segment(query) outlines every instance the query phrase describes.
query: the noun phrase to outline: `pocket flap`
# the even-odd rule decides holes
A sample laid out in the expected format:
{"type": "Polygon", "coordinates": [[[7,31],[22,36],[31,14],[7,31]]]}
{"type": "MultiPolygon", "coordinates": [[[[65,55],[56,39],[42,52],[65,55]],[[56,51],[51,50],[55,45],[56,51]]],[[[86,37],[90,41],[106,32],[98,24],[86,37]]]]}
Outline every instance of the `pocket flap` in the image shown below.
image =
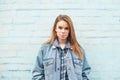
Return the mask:
{"type": "Polygon", "coordinates": [[[44,66],[46,66],[46,67],[53,64],[54,62],[53,58],[47,58],[49,59],[44,59],[43,62],[44,66]]]}

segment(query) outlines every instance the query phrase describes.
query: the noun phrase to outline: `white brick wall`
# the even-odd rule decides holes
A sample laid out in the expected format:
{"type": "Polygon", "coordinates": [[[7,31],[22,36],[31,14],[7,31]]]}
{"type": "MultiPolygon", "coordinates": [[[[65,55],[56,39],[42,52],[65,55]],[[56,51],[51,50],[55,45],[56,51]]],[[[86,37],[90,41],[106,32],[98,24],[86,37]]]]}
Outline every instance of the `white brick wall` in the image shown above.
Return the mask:
{"type": "Polygon", "coordinates": [[[120,1],[118,0],[76,0],[71,1],[69,0],[0,0],[0,56],[0,80],[30,80],[31,78],[31,74],[30,72],[34,62],[37,53],[41,44],[45,40],[49,38],[51,32],[50,32],[53,25],[53,23],[57,15],[61,14],[65,14],[69,15],[72,19],[75,27],[77,38],[78,40],[85,49],[88,60],[92,68],[92,71],[90,75],[91,80],[119,80],[120,76],[119,71],[120,73],[120,67],[119,63],[120,59],[120,53],[119,55],[120,49],[119,50],[120,44],[120,1]]]}

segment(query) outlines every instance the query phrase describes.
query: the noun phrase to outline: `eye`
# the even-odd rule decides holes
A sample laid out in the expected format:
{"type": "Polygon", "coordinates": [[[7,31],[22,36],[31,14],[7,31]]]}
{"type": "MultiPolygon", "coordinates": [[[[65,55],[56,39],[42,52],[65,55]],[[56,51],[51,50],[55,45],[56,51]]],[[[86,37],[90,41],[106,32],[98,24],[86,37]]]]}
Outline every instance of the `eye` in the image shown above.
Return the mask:
{"type": "Polygon", "coordinates": [[[62,27],[60,26],[57,28],[62,29],[62,27]]]}
{"type": "Polygon", "coordinates": [[[66,26],[65,30],[69,30],[68,26],[67,28],[66,26]]]}

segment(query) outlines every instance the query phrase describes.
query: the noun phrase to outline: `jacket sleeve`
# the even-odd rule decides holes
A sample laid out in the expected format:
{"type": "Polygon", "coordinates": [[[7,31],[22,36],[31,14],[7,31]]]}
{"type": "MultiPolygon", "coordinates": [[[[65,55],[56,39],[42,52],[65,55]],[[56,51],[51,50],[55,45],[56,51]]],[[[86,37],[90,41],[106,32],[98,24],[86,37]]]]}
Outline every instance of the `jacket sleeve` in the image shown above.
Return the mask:
{"type": "Polygon", "coordinates": [[[34,67],[32,71],[32,80],[45,80],[44,73],[43,60],[43,52],[42,48],[41,48],[36,58],[36,61],[34,67]]]}
{"type": "Polygon", "coordinates": [[[84,50],[82,51],[83,55],[83,62],[82,75],[83,79],[81,80],[89,80],[88,74],[90,73],[91,69],[91,68],[88,63],[86,58],[84,50]]]}

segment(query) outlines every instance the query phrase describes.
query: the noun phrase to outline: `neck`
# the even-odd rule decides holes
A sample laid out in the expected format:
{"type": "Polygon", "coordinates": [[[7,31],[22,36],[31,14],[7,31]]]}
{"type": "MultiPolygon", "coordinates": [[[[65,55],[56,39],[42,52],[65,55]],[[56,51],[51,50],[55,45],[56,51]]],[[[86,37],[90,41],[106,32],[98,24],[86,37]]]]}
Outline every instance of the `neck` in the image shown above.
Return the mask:
{"type": "Polygon", "coordinates": [[[67,40],[65,39],[66,40],[62,39],[64,40],[60,39],[58,40],[59,42],[59,44],[66,44],[67,40]]]}
{"type": "Polygon", "coordinates": [[[67,40],[63,40],[59,39],[58,42],[59,40],[59,44],[63,50],[64,46],[65,47],[67,40]]]}

